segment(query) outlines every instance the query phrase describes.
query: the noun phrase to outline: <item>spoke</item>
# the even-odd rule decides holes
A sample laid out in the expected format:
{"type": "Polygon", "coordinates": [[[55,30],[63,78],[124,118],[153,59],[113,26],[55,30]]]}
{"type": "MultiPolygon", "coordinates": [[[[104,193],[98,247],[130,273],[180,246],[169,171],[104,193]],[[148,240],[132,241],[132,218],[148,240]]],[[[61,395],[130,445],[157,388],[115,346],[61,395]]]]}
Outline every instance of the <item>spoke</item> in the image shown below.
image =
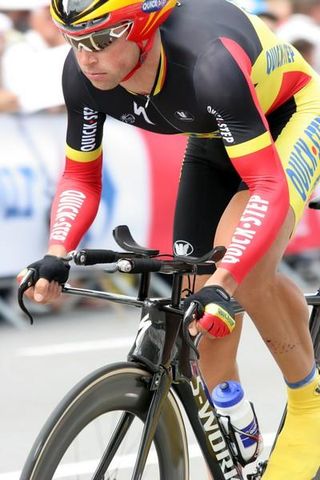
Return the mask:
{"type": "Polygon", "coordinates": [[[114,431],[107,447],[103,454],[98,466],[91,480],[104,480],[104,476],[118,449],[121,443],[132,423],[135,417],[132,413],[124,412],[121,417],[114,431]]]}

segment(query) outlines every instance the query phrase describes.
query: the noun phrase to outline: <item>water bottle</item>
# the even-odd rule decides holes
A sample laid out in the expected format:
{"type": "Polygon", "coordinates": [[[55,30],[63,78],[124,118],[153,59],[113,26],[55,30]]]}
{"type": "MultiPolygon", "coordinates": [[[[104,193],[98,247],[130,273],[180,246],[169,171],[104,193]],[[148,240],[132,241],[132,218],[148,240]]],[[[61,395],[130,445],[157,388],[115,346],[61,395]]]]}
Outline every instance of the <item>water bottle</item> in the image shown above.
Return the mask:
{"type": "Polygon", "coordinates": [[[240,383],[233,381],[228,381],[218,385],[212,392],[212,400],[217,411],[221,416],[222,423],[228,435],[231,429],[234,434],[234,438],[241,455],[243,464],[247,464],[253,462],[261,451],[262,447],[262,437],[259,430],[258,422],[251,403],[246,398],[240,383]]]}

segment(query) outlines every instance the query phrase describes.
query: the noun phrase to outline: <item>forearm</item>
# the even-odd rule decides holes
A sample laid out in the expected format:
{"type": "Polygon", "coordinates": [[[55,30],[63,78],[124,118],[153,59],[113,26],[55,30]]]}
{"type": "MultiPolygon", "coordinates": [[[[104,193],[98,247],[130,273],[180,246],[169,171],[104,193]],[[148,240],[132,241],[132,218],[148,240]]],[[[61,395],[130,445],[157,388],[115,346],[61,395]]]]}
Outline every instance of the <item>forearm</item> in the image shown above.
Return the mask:
{"type": "Polygon", "coordinates": [[[96,216],[100,201],[101,191],[101,156],[98,159],[87,164],[80,164],[77,162],[67,161],[65,172],[59,183],[52,207],[51,217],[49,247],[50,251],[57,252],[65,252],[75,249],[91,225],[96,216]]]}
{"type": "Polygon", "coordinates": [[[239,284],[249,272],[270,248],[286,218],[290,207],[288,184],[281,163],[274,145],[270,145],[264,149],[232,160],[234,165],[244,182],[248,185],[250,196],[227,245],[227,252],[220,264],[221,268],[227,270],[239,284]]]}
{"type": "Polygon", "coordinates": [[[47,254],[57,256],[59,257],[63,257],[68,253],[66,248],[62,245],[57,244],[53,244],[49,246],[47,254]]]}
{"type": "Polygon", "coordinates": [[[223,268],[217,268],[213,275],[211,275],[209,279],[206,281],[205,286],[215,285],[219,285],[220,286],[232,297],[234,293],[238,285],[238,284],[230,272],[223,268]]]}

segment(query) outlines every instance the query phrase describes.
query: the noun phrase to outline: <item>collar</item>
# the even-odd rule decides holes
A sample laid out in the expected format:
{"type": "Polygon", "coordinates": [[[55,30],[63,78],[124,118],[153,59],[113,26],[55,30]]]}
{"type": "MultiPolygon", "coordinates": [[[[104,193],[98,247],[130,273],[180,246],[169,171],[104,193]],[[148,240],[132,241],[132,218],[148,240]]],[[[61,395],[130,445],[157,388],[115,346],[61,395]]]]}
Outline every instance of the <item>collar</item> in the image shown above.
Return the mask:
{"type": "Polygon", "coordinates": [[[160,59],[158,68],[154,84],[151,93],[151,95],[157,95],[162,89],[165,81],[167,69],[167,59],[166,57],[164,48],[162,42],[161,44],[160,55],[160,59]]]}
{"type": "MultiPolygon", "coordinates": [[[[154,83],[149,96],[157,95],[162,89],[165,81],[167,70],[167,60],[164,48],[161,41],[160,50],[160,58],[158,67],[154,83]]],[[[137,64],[134,68],[122,81],[126,81],[139,69],[153,45],[155,37],[154,34],[148,41],[148,43],[142,47],[139,43],[138,45],[141,52],[139,60],[137,64]]]]}
{"type": "Polygon", "coordinates": [[[140,68],[146,58],[146,57],[148,53],[151,49],[153,45],[155,37],[155,34],[153,34],[152,37],[148,38],[146,42],[147,43],[141,42],[137,43],[138,46],[140,50],[140,54],[139,59],[136,65],[122,80],[122,82],[127,80],[131,78],[134,73],[140,68]]]}

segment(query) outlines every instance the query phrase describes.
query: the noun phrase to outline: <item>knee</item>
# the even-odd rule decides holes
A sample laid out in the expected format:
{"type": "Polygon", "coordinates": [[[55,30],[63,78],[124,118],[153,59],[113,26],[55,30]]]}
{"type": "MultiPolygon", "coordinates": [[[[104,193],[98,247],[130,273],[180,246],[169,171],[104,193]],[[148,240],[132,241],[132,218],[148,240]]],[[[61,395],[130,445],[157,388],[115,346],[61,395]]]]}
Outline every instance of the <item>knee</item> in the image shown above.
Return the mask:
{"type": "Polygon", "coordinates": [[[287,277],[280,273],[269,274],[269,275],[261,273],[259,276],[249,274],[235,292],[234,296],[247,312],[261,312],[274,308],[282,308],[281,306],[285,305],[292,310],[299,312],[307,318],[308,316],[308,307],[303,293],[299,287],[287,277]]]}
{"type": "Polygon", "coordinates": [[[257,304],[257,302],[266,301],[271,301],[277,294],[278,288],[279,288],[277,275],[270,275],[266,276],[262,275],[258,277],[254,276],[248,276],[241,284],[237,289],[234,295],[236,299],[241,305],[247,309],[251,304],[257,304]]]}

